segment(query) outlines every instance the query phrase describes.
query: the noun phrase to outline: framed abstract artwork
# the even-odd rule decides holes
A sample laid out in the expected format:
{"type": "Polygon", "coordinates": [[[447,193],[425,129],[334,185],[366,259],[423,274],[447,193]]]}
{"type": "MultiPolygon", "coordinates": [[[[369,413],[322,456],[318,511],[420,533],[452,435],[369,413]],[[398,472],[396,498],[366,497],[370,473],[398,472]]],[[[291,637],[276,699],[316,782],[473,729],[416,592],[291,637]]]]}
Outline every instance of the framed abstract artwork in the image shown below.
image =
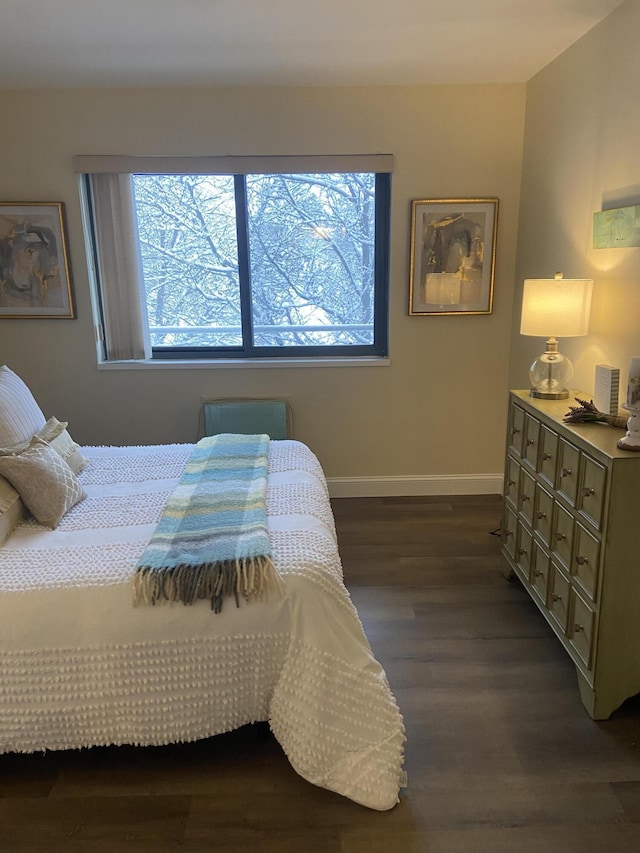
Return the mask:
{"type": "Polygon", "coordinates": [[[67,248],[63,203],[0,202],[0,318],[75,318],[75,311],[67,248]]]}
{"type": "Polygon", "coordinates": [[[499,202],[497,198],[479,198],[475,199],[432,199],[412,201],[411,220],[410,281],[409,315],[492,314],[493,303],[497,225],[499,202]]]}

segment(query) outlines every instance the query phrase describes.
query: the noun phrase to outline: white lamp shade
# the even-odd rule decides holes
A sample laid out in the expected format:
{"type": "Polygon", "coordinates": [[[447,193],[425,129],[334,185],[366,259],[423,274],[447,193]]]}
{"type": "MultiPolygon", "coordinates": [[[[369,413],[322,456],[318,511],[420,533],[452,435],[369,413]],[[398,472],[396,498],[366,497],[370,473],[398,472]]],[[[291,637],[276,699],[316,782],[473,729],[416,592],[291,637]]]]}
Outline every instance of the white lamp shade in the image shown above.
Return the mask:
{"type": "Polygon", "coordinates": [[[542,337],[568,337],[585,335],[588,333],[593,281],[589,280],[554,278],[556,279],[528,279],[524,281],[523,299],[520,334],[542,337]]]}

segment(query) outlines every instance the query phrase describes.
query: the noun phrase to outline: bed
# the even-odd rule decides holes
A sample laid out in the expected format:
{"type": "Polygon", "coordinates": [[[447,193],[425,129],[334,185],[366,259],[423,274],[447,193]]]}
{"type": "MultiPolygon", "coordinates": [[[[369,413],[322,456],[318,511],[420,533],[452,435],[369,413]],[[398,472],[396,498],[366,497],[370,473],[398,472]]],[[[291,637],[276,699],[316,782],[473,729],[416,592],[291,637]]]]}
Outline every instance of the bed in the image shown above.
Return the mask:
{"type": "MultiPolygon", "coordinates": [[[[52,530],[24,512],[0,549],[0,753],[67,749],[114,744],[158,745],[206,738],[256,721],[267,721],[293,767],[305,780],[338,793],[366,807],[385,811],[395,806],[403,779],[404,727],[384,672],[373,654],[344,583],[329,498],[321,465],[306,445],[296,441],[269,442],[266,502],[272,559],[284,583],[284,592],[262,601],[227,601],[219,614],[206,603],[133,606],[132,573],[193,450],[192,444],[134,447],[77,447],[65,430],[81,469],[74,476],[86,496],[66,511],[52,530]]],[[[0,441],[2,436],[3,375],[0,367],[0,441]]]]}

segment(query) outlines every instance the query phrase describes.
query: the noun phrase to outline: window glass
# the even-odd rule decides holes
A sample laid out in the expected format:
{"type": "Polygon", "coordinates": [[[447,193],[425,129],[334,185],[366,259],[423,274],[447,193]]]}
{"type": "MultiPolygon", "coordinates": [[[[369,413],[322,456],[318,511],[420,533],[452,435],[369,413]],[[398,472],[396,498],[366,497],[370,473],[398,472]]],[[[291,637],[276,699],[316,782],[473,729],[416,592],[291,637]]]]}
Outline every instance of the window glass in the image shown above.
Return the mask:
{"type": "Polygon", "coordinates": [[[191,346],[239,347],[242,341],[234,176],[162,175],[134,175],[133,179],[140,250],[151,345],[155,347],[191,346]]]}
{"type": "Polygon", "coordinates": [[[252,314],[255,346],[329,346],[373,343],[374,302],[375,178],[373,174],[255,175],[247,177],[247,198],[252,314]]]}

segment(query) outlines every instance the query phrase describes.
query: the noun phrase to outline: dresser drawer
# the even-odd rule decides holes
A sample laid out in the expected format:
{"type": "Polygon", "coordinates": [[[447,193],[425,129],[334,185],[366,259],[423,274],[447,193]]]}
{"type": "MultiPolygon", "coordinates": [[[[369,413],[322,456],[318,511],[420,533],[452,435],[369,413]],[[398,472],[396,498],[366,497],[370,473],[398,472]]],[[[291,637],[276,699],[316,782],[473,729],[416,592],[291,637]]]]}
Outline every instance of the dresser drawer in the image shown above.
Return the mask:
{"type": "Polygon", "coordinates": [[[583,454],[582,463],[582,481],[578,497],[578,508],[581,514],[587,518],[597,529],[601,529],[606,483],[606,469],[596,461],[583,454]]]}
{"type": "Polygon", "coordinates": [[[535,479],[525,471],[521,469],[519,482],[518,501],[518,510],[521,516],[525,518],[531,526],[533,523],[533,519],[535,499],[535,479]]]}
{"type": "Polygon", "coordinates": [[[571,592],[570,625],[568,635],[571,646],[587,669],[591,669],[594,630],[595,622],[595,612],[572,588],[571,592]]]}
{"type": "Polygon", "coordinates": [[[522,455],[524,432],[524,422],[525,414],[523,409],[512,403],[510,411],[509,439],[509,446],[518,456],[522,455]]]}
{"type": "Polygon", "coordinates": [[[572,558],[574,530],[574,520],[572,515],[557,502],[554,505],[553,515],[551,549],[554,556],[564,567],[568,571],[570,571],[572,558]]]}
{"type": "Polygon", "coordinates": [[[553,505],[554,503],[553,496],[538,484],[536,484],[535,493],[533,524],[534,530],[547,548],[550,548],[552,528],[553,505]]]}
{"type": "Polygon", "coordinates": [[[534,541],[532,545],[533,552],[531,561],[530,582],[532,591],[545,607],[547,602],[547,593],[549,580],[550,562],[550,557],[539,544],[534,541]]]}
{"type": "Polygon", "coordinates": [[[506,507],[504,514],[504,520],[502,532],[502,543],[505,550],[513,559],[515,556],[516,544],[517,519],[514,511],[506,507]]]}
{"type": "Polygon", "coordinates": [[[550,573],[548,607],[549,612],[553,620],[563,635],[566,636],[571,594],[571,585],[569,580],[563,573],[559,567],[552,563],[550,573]]]}
{"type": "Polygon", "coordinates": [[[580,453],[578,449],[563,439],[560,439],[559,444],[558,456],[557,489],[558,493],[564,497],[571,505],[575,505],[577,496],[579,469],[580,453]]]}
{"type": "Polygon", "coordinates": [[[592,601],[596,600],[600,553],[600,541],[585,529],[582,524],[577,521],[574,534],[575,544],[571,570],[572,574],[577,582],[592,601]]]}
{"type": "Polygon", "coordinates": [[[555,488],[556,476],[558,449],[558,435],[542,424],[540,434],[539,474],[541,478],[548,483],[550,487],[555,488]]]}
{"type": "Polygon", "coordinates": [[[515,509],[517,505],[518,485],[520,469],[518,463],[510,457],[507,462],[507,475],[506,473],[504,492],[506,501],[515,509]]]}
{"type": "Polygon", "coordinates": [[[515,559],[524,577],[529,578],[530,576],[532,553],[532,534],[525,528],[523,524],[518,523],[516,542],[515,559]]]}
{"type": "Polygon", "coordinates": [[[529,414],[525,414],[525,423],[523,449],[522,453],[523,461],[531,467],[535,471],[537,471],[540,433],[540,422],[535,418],[529,414]]]}

